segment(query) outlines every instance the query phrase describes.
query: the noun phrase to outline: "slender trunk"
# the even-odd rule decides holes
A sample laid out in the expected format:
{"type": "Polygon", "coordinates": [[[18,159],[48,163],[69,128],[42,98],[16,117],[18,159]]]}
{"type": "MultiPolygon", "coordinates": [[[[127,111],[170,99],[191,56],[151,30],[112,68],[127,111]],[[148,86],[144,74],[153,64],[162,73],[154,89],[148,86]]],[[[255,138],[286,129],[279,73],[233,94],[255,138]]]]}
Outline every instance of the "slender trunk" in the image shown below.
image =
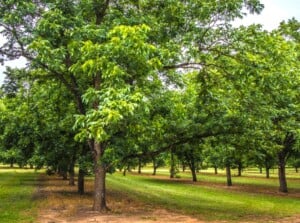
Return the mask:
{"type": "Polygon", "coordinates": [[[31,163],[30,165],[30,169],[33,169],[34,167],[31,163]]]}
{"type": "Polygon", "coordinates": [[[100,160],[104,152],[104,149],[100,143],[95,142],[94,145],[94,155],[93,159],[94,163],[94,172],[95,176],[94,185],[94,199],[93,210],[96,211],[101,211],[106,210],[108,209],[106,205],[106,187],[105,183],[106,175],[106,169],[104,164],[100,160]]]}
{"type": "Polygon", "coordinates": [[[295,167],[295,170],[297,174],[298,172],[298,167],[295,167]]]}
{"type": "Polygon", "coordinates": [[[197,178],[196,169],[194,168],[190,171],[192,171],[192,178],[193,182],[197,182],[197,178]]]}
{"type": "Polygon", "coordinates": [[[214,166],[214,173],[217,174],[218,174],[218,170],[217,166],[214,166]]]}
{"type": "Polygon", "coordinates": [[[261,175],[263,171],[262,168],[262,167],[259,167],[259,171],[261,175]]]}
{"type": "Polygon", "coordinates": [[[156,175],[157,166],[154,166],[153,170],[153,174],[151,175],[156,175]]]}
{"type": "Polygon", "coordinates": [[[227,186],[232,186],[231,172],[230,165],[231,164],[227,164],[226,166],[226,170],[227,182],[227,186]]]}
{"type": "Polygon", "coordinates": [[[72,157],[71,164],[70,162],[68,173],[69,171],[69,184],[70,186],[74,186],[75,184],[75,169],[74,171],[75,165],[75,161],[72,157]]]}
{"type": "Polygon", "coordinates": [[[186,166],[183,162],[182,164],[182,171],[185,172],[186,168],[186,166]]]}
{"type": "Polygon", "coordinates": [[[238,176],[242,176],[242,164],[240,162],[238,165],[238,176]]]}
{"type": "Polygon", "coordinates": [[[138,174],[141,174],[142,164],[141,159],[139,159],[138,168],[138,174]]]}
{"type": "Polygon", "coordinates": [[[190,160],[190,165],[189,163],[192,174],[192,178],[193,182],[197,182],[197,179],[196,168],[194,160],[190,160]]]}
{"type": "Polygon", "coordinates": [[[283,153],[279,152],[278,155],[278,168],[279,182],[280,186],[279,187],[279,191],[282,192],[286,193],[288,192],[287,185],[285,169],[285,165],[286,165],[285,161],[285,157],[283,153]]]}
{"type": "Polygon", "coordinates": [[[268,167],[266,167],[266,178],[270,178],[270,168],[268,167]]]}
{"type": "Polygon", "coordinates": [[[171,163],[170,174],[170,178],[174,178],[175,176],[175,163],[174,154],[172,150],[171,153],[171,163]]]}
{"type": "Polygon", "coordinates": [[[10,162],[10,168],[13,168],[14,167],[14,163],[12,159],[10,162]]]}
{"type": "Polygon", "coordinates": [[[84,193],[84,181],[85,171],[80,167],[79,166],[78,181],[78,193],[81,195],[85,194],[84,193]]]}
{"type": "Polygon", "coordinates": [[[155,160],[155,158],[152,159],[153,163],[153,174],[151,175],[156,175],[156,171],[157,167],[155,160]]]}
{"type": "Polygon", "coordinates": [[[124,167],[123,174],[123,176],[126,176],[127,168],[128,167],[124,167]]]}

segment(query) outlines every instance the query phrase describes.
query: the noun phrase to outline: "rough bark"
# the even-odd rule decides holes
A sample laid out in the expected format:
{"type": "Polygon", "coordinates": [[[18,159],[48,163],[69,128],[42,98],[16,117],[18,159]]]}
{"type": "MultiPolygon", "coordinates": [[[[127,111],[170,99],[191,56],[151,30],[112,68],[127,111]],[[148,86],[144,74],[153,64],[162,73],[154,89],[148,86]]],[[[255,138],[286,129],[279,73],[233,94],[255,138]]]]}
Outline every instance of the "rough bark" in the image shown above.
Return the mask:
{"type": "Polygon", "coordinates": [[[106,203],[106,183],[105,185],[106,179],[106,170],[105,165],[101,162],[101,158],[104,152],[104,148],[103,147],[100,143],[96,142],[94,142],[94,154],[93,158],[94,164],[94,172],[95,176],[94,185],[94,199],[93,210],[96,211],[104,211],[108,210],[106,203]]]}
{"type": "Polygon", "coordinates": [[[227,164],[226,166],[226,170],[227,182],[227,186],[232,186],[231,171],[230,164],[227,164]]]}
{"type": "Polygon", "coordinates": [[[278,152],[278,167],[279,185],[279,191],[285,193],[289,192],[288,191],[285,171],[286,161],[292,151],[294,145],[296,141],[295,136],[293,133],[289,132],[287,132],[282,144],[283,148],[278,152]]]}
{"type": "Polygon", "coordinates": [[[286,163],[285,162],[285,157],[283,153],[282,155],[281,151],[278,155],[278,168],[279,184],[280,184],[279,187],[279,191],[282,192],[287,193],[288,191],[286,178],[285,167],[286,163]]]}

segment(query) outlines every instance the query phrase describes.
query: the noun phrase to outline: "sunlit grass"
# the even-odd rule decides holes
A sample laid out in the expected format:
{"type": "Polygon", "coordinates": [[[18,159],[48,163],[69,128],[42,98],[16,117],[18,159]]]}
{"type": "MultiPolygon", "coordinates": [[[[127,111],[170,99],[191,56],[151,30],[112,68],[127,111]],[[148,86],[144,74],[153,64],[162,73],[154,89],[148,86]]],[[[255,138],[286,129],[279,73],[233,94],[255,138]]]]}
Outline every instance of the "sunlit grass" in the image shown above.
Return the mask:
{"type": "Polygon", "coordinates": [[[37,215],[37,208],[36,203],[33,199],[33,194],[35,190],[35,185],[36,179],[38,175],[33,170],[29,170],[14,168],[13,169],[7,168],[3,168],[3,165],[0,169],[0,222],[7,223],[23,223],[35,222],[37,215]]]}
{"type": "MultiPolygon", "coordinates": [[[[264,222],[294,215],[300,213],[300,199],[295,197],[272,195],[274,194],[252,193],[235,190],[229,190],[226,186],[222,187],[213,187],[200,185],[181,183],[177,181],[171,181],[167,179],[152,178],[148,176],[128,175],[124,178],[121,174],[117,173],[108,177],[108,183],[109,187],[120,192],[127,196],[146,202],[146,203],[159,205],[167,208],[173,211],[180,211],[186,214],[191,214],[204,220],[216,220],[237,221],[264,222]]],[[[272,190],[277,191],[277,179],[271,179],[243,177],[235,177],[234,182],[239,185],[247,184],[254,187],[261,186],[268,187],[272,190]]],[[[225,183],[225,176],[206,174],[199,175],[199,180],[214,183],[225,183]]],[[[300,188],[300,180],[297,180],[292,186],[300,188]]],[[[166,175],[166,171],[159,171],[158,174],[166,175]]],[[[181,178],[188,177],[181,173],[181,178]]]]}

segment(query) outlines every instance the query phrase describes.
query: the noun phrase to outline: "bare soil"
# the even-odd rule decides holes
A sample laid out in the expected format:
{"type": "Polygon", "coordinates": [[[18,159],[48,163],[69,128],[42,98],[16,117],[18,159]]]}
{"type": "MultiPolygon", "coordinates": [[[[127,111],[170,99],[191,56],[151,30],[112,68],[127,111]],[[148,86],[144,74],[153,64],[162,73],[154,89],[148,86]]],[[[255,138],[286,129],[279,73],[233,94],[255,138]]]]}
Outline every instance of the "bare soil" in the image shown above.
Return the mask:
{"type": "MultiPolygon", "coordinates": [[[[114,209],[101,213],[91,211],[92,203],[92,194],[93,186],[92,181],[86,181],[85,188],[87,193],[84,195],[77,194],[77,186],[68,186],[68,181],[62,181],[60,177],[42,175],[39,181],[39,186],[35,195],[34,198],[39,200],[40,208],[38,222],[42,223],[115,223],[119,222],[126,223],[154,223],[158,222],[169,223],[204,223],[205,221],[194,217],[182,214],[179,211],[175,213],[164,208],[142,203],[123,196],[125,195],[108,189],[107,194],[108,205],[114,209]]],[[[236,186],[229,188],[232,190],[270,194],[277,196],[285,196],[271,191],[266,188],[257,188],[253,192],[253,188],[245,186],[236,186]]],[[[285,223],[300,223],[300,215],[282,219],[276,222],[285,223]]],[[[194,184],[199,184],[203,186],[224,187],[224,185],[218,184],[205,185],[205,183],[198,182],[194,184]]],[[[176,181],[187,184],[192,182],[178,179],[176,181]]],[[[292,193],[292,196],[299,197],[298,190],[296,193],[292,193]]],[[[163,180],[168,180],[168,178],[160,176],[156,178],[159,178],[163,180]]],[[[222,223],[227,221],[219,221],[213,223],[222,223]]],[[[274,222],[267,219],[266,222],[274,222]]]]}
{"type": "Polygon", "coordinates": [[[172,223],[176,222],[183,223],[201,223],[205,222],[193,217],[171,212],[167,210],[144,204],[125,197],[122,195],[109,190],[107,192],[107,198],[109,201],[109,206],[114,208],[112,210],[101,213],[91,211],[92,203],[92,182],[86,181],[86,195],[77,195],[77,186],[69,186],[67,181],[63,181],[57,177],[50,177],[43,175],[40,180],[40,185],[34,197],[36,199],[41,200],[40,205],[38,222],[41,223],[108,223],[150,223],[157,222],[172,223]]]}

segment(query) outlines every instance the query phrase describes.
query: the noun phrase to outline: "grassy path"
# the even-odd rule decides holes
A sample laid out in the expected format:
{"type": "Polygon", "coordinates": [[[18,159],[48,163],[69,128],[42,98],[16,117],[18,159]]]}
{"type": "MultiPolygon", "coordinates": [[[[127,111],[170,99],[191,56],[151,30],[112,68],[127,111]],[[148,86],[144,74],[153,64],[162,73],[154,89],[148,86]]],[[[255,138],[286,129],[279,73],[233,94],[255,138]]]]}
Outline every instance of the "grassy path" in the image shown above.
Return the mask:
{"type": "Polygon", "coordinates": [[[35,222],[37,215],[37,208],[36,203],[33,199],[33,195],[35,190],[36,179],[38,175],[32,171],[17,169],[5,169],[1,168],[0,175],[0,223],[25,223],[35,222]]]}

